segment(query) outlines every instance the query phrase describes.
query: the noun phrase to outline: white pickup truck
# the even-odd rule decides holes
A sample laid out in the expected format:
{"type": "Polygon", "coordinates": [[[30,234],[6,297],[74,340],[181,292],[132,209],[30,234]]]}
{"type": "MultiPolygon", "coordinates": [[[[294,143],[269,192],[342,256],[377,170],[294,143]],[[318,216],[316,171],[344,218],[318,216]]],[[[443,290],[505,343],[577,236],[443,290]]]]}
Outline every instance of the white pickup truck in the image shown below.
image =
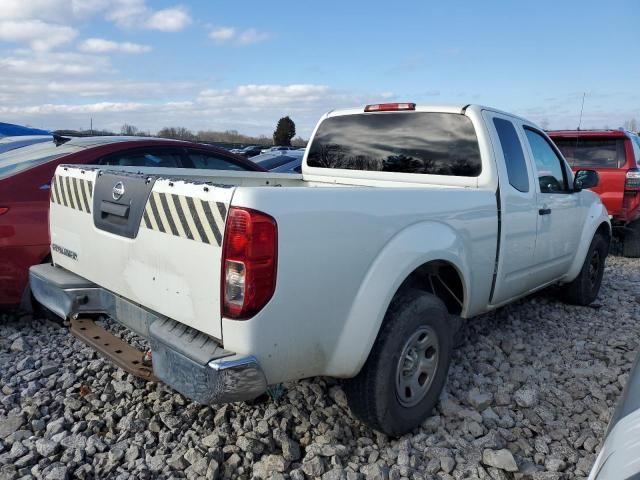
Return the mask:
{"type": "Polygon", "coordinates": [[[399,102],[331,112],[321,117],[305,154],[301,175],[109,167],[59,166],[52,185],[50,219],[53,265],[33,266],[30,273],[32,292],[39,302],[62,317],[70,318],[72,332],[134,373],[161,380],[192,399],[206,404],[253,399],[277,383],[315,376],[343,377],[351,411],[373,428],[394,436],[419,425],[436,403],[447,376],[455,330],[460,321],[497,308],[551,284],[561,284],[566,301],[586,306],[598,295],[611,234],[608,214],[596,194],[583,189],[597,185],[597,173],[585,169],[574,176],[559,151],[540,128],[522,118],[477,105],[432,107],[399,102]],[[141,351],[125,358],[131,351],[90,320],[95,313],[107,314],[150,341],[152,366],[144,364],[141,351]]]}

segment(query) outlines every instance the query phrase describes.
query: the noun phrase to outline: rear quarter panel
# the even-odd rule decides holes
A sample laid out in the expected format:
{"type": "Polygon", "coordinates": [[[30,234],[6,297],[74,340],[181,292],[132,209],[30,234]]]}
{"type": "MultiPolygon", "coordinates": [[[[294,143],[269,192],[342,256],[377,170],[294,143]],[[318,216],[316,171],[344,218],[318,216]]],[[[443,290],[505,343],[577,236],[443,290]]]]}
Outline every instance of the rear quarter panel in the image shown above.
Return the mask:
{"type": "Polygon", "coordinates": [[[254,189],[237,188],[232,205],[259,209],[277,218],[279,242],[277,283],[274,296],[261,312],[250,320],[238,321],[223,318],[223,336],[225,348],[257,357],[271,383],[318,375],[348,377],[356,374],[366,359],[389,303],[397,288],[411,271],[429,260],[448,259],[466,276],[467,295],[465,314],[487,305],[496,251],[497,212],[494,192],[473,189],[417,187],[413,188],[326,186],[303,188],[254,189]]]}

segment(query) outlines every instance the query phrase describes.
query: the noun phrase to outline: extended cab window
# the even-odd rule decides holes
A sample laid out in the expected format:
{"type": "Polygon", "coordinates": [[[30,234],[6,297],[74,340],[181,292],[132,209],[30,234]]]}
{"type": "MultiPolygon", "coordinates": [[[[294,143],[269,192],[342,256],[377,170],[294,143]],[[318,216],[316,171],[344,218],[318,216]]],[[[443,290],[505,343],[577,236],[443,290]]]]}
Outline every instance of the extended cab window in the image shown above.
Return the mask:
{"type": "Polygon", "coordinates": [[[307,162],[310,167],[341,169],[477,177],[481,172],[481,158],[475,130],[469,118],[461,114],[413,112],[409,113],[373,113],[330,117],[321,123],[310,146],[307,162]]]}
{"type": "Polygon", "coordinates": [[[509,182],[515,189],[521,192],[529,192],[529,178],[525,159],[521,144],[514,126],[512,122],[499,118],[494,118],[494,124],[498,134],[504,157],[506,164],[509,182]]]}
{"type": "Polygon", "coordinates": [[[625,163],[625,151],[623,138],[599,138],[578,137],[574,138],[557,138],[553,140],[571,166],[590,168],[621,168],[625,163]]]}
{"type": "Polygon", "coordinates": [[[234,170],[246,170],[246,168],[227,159],[202,152],[194,151],[189,151],[188,155],[193,164],[195,169],[234,170]]]}
{"type": "Polygon", "coordinates": [[[568,191],[566,173],[562,165],[563,161],[556,153],[544,136],[535,131],[525,127],[525,132],[532,151],[537,171],[541,193],[560,193],[568,191]]]}

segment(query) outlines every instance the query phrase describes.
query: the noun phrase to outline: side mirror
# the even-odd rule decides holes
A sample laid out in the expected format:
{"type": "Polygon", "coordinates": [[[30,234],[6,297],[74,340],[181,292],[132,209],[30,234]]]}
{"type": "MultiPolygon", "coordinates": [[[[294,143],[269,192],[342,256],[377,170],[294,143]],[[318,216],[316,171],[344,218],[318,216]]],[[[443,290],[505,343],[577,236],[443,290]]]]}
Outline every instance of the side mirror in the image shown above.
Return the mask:
{"type": "Polygon", "coordinates": [[[574,179],[573,190],[576,192],[586,189],[592,188],[597,186],[599,182],[599,176],[597,172],[593,170],[578,170],[575,175],[574,179]]]}

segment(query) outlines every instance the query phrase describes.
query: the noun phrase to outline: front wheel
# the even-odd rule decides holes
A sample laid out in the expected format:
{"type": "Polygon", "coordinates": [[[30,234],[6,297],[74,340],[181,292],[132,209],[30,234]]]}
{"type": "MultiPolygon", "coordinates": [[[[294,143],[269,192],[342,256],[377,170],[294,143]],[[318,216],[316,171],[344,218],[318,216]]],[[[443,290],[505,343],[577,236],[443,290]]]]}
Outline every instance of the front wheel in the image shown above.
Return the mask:
{"type": "Polygon", "coordinates": [[[608,250],[608,242],[602,235],[596,234],[593,239],[590,246],[578,277],[568,284],[563,287],[564,299],[569,304],[585,306],[593,302],[597,297],[603,277],[605,262],[608,250]]]}
{"type": "Polygon", "coordinates": [[[345,383],[345,390],[351,411],[359,419],[374,429],[392,436],[398,436],[420,425],[438,402],[440,392],[445,382],[452,352],[453,329],[449,321],[449,315],[443,303],[434,295],[415,289],[409,289],[396,296],[390,305],[379,333],[366,362],[359,374],[345,383]]]}

